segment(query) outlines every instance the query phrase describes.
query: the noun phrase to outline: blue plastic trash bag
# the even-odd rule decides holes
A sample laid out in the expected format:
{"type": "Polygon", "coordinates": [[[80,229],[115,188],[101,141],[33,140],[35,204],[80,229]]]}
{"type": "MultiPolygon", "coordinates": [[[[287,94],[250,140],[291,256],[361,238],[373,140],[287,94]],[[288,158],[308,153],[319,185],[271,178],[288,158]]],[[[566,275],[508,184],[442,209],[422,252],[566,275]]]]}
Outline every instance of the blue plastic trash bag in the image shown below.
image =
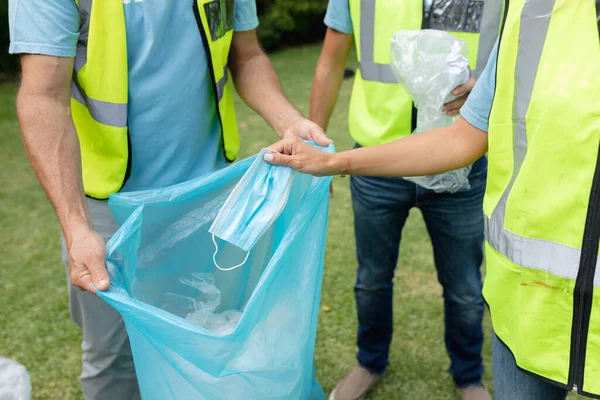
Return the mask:
{"type": "Polygon", "coordinates": [[[316,381],[313,360],[326,238],[330,178],[317,178],[265,163],[261,154],[195,180],[161,190],[119,194],[111,197],[109,205],[121,227],[107,245],[108,255],[107,266],[111,280],[110,290],[98,294],[123,316],[129,336],[143,399],[205,399],[209,400],[284,399],[324,399],[324,393],[316,381]]]}

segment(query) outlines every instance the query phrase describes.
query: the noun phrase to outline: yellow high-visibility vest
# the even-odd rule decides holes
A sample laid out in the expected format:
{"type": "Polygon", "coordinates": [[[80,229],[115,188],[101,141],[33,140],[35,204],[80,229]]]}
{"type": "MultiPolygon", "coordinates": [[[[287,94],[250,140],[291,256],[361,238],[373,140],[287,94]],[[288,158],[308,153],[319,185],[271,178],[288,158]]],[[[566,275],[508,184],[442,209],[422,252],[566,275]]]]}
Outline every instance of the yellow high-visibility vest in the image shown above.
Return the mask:
{"type": "MultiPolygon", "coordinates": [[[[94,198],[105,199],[122,188],[130,173],[131,148],[128,129],[128,71],[125,17],[122,0],[77,0],[81,21],[80,33],[75,60],[71,98],[71,112],[80,142],[84,188],[87,195],[94,198]]],[[[239,139],[233,101],[231,81],[228,77],[227,62],[233,34],[234,2],[220,0],[220,7],[210,7],[214,0],[195,0],[194,11],[207,56],[211,76],[216,107],[220,122],[226,159],[233,162],[239,150],[239,139]]]]}
{"type": "Polygon", "coordinates": [[[425,17],[423,0],[349,0],[350,11],[359,65],[351,97],[348,123],[350,132],[355,141],[364,146],[386,143],[410,135],[416,126],[416,110],[410,97],[402,85],[398,83],[392,71],[390,58],[391,36],[400,30],[417,30],[425,28],[444,30],[466,41],[471,68],[475,68],[477,57],[481,16],[483,11],[483,0],[451,1],[434,0],[427,18],[425,17]]]}
{"type": "Polygon", "coordinates": [[[489,121],[489,161],[487,191],[484,200],[487,274],[484,286],[484,295],[489,306],[495,332],[512,352],[520,368],[570,390],[575,389],[582,394],[600,396],[600,268],[598,264],[600,225],[600,42],[595,0],[510,0],[501,34],[497,64],[496,88],[489,121]]]}

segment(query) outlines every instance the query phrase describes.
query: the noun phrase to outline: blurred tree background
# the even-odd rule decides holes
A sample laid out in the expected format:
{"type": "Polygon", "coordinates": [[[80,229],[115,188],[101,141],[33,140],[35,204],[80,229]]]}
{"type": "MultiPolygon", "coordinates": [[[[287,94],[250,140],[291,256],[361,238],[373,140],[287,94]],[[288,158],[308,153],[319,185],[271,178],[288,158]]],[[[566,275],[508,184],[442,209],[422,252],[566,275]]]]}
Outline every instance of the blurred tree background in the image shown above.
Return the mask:
{"type": "MultiPolygon", "coordinates": [[[[325,29],[323,19],[327,5],[327,0],[256,0],[260,23],[258,34],[262,44],[267,51],[273,51],[288,46],[313,42],[323,38],[325,29]]],[[[0,81],[8,78],[17,71],[17,58],[8,54],[9,38],[8,13],[8,0],[0,0],[0,81]]]]}
{"type": "Polygon", "coordinates": [[[328,0],[256,0],[259,15],[260,25],[257,31],[262,44],[267,51],[271,51],[287,46],[312,42],[320,40],[324,37],[325,27],[323,20],[327,6],[328,0]]]}
{"type": "Polygon", "coordinates": [[[16,71],[17,65],[17,61],[16,57],[8,55],[9,39],[8,12],[8,0],[0,0],[0,82],[16,71]]]}

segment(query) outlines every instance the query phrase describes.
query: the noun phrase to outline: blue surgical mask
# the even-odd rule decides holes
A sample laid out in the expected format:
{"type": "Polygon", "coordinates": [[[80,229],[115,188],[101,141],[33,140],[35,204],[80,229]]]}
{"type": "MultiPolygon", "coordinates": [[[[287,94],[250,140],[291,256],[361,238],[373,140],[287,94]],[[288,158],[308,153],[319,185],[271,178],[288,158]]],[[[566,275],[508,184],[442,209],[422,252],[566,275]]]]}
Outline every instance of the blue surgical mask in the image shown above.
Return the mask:
{"type": "Polygon", "coordinates": [[[243,265],[247,259],[241,264],[227,268],[221,268],[216,261],[218,247],[215,237],[219,238],[238,247],[247,252],[251,250],[260,238],[264,234],[280,215],[286,205],[294,177],[294,172],[291,168],[272,165],[264,161],[264,155],[270,149],[263,149],[228,197],[216,217],[208,232],[212,234],[216,250],[213,259],[218,268],[224,270],[231,270],[243,265]]]}

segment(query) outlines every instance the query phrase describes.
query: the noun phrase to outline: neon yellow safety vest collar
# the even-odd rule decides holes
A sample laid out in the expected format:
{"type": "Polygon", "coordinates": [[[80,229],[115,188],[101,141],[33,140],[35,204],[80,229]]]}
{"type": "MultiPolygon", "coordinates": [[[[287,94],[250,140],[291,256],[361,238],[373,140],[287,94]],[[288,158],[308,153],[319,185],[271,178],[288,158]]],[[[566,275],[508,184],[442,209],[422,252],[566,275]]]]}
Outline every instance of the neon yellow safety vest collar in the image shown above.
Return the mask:
{"type": "MultiPolygon", "coordinates": [[[[80,140],[83,182],[86,195],[94,198],[105,199],[120,190],[128,178],[131,165],[131,150],[128,127],[128,73],[125,18],[122,1],[77,0],[81,19],[80,32],[75,60],[71,97],[71,113],[80,140]]],[[[233,34],[232,30],[235,2],[220,0],[196,0],[190,9],[195,15],[208,59],[217,111],[221,125],[225,158],[230,161],[234,161],[239,149],[239,139],[234,108],[231,82],[228,78],[227,62],[233,34]]]]}

